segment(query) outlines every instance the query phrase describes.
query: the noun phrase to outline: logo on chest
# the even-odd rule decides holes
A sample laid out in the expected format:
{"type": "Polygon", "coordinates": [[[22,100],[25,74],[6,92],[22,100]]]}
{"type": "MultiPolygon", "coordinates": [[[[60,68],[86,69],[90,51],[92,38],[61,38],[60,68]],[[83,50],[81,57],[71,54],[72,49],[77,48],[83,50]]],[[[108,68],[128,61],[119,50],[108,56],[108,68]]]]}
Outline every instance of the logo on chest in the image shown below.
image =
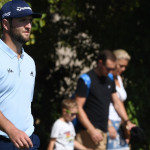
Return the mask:
{"type": "Polygon", "coordinates": [[[8,73],[13,73],[13,70],[9,68],[8,70],[7,68],[8,73]]]}
{"type": "Polygon", "coordinates": [[[111,87],[111,85],[108,85],[108,89],[112,88],[111,87]]]}
{"type": "Polygon", "coordinates": [[[33,71],[31,71],[30,76],[34,77],[34,75],[33,71]]]}

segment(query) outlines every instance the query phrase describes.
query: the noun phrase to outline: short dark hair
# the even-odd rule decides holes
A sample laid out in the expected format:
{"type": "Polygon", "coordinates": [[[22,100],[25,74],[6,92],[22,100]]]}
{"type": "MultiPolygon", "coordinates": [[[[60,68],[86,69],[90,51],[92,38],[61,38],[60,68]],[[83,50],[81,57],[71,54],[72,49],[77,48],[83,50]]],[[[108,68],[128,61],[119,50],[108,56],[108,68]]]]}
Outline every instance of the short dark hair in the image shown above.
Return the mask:
{"type": "Polygon", "coordinates": [[[116,61],[116,57],[113,53],[112,51],[108,50],[104,50],[100,51],[100,52],[98,56],[97,62],[100,60],[104,61],[103,62],[104,65],[108,59],[113,60],[111,61],[116,61]]]}

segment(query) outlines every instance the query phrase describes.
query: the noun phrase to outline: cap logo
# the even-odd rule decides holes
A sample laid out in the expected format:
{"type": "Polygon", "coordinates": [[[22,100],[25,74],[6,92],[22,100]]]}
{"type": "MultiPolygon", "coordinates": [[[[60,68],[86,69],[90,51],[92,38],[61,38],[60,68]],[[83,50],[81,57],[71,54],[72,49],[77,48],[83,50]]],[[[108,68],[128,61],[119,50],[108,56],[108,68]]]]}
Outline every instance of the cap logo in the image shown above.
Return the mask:
{"type": "Polygon", "coordinates": [[[4,13],[2,16],[2,18],[9,16],[10,16],[11,12],[6,12],[8,13],[4,13]]]}
{"type": "Polygon", "coordinates": [[[23,0],[8,0],[10,1],[6,0],[9,1],[5,3],[0,10],[0,21],[4,19],[5,18],[20,18],[31,15],[34,18],[40,18],[41,16],[41,14],[40,13],[36,13],[32,11],[32,9],[28,3],[27,3],[23,0]]]}
{"type": "Polygon", "coordinates": [[[18,11],[27,10],[25,9],[33,10],[29,7],[17,7],[16,11],[17,10],[18,11]]]}

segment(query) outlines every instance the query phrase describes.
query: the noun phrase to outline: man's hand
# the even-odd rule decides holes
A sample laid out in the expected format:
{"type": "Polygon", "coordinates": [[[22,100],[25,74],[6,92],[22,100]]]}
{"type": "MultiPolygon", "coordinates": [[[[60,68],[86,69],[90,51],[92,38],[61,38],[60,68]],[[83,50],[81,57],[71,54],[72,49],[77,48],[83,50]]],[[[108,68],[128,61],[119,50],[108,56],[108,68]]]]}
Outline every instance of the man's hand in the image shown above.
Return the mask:
{"type": "Polygon", "coordinates": [[[110,138],[115,139],[117,135],[117,133],[116,129],[112,126],[108,126],[108,130],[110,138]]]}
{"type": "Polygon", "coordinates": [[[104,139],[103,138],[103,137],[100,131],[96,129],[92,130],[87,132],[89,133],[91,138],[95,144],[97,144],[104,139]]]}
{"type": "Polygon", "coordinates": [[[131,122],[130,120],[128,120],[124,121],[121,125],[122,130],[123,130],[126,142],[129,143],[130,141],[130,132],[132,128],[136,126],[136,125],[131,122]]]}
{"type": "Polygon", "coordinates": [[[8,135],[10,139],[13,143],[18,149],[29,149],[30,147],[34,147],[33,146],[31,139],[27,136],[27,134],[22,131],[17,129],[16,127],[14,130],[13,130],[9,133],[8,134],[8,135]]]}
{"type": "Polygon", "coordinates": [[[22,131],[18,129],[5,117],[1,111],[0,112],[0,130],[1,130],[6,133],[8,134],[6,135],[8,135],[10,139],[13,143],[18,149],[26,149],[24,148],[29,149],[30,147],[34,147],[33,146],[31,139],[27,136],[27,134],[22,131]]]}

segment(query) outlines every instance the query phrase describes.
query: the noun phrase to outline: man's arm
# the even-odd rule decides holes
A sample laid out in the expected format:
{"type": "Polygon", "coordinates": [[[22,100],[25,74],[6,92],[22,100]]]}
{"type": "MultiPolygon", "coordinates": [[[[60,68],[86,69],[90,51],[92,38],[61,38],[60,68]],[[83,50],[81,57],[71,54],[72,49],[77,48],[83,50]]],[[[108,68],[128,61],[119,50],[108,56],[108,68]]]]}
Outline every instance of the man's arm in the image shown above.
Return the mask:
{"type": "Polygon", "coordinates": [[[79,119],[81,124],[86,128],[91,137],[93,141],[97,143],[98,142],[102,140],[103,140],[103,138],[101,134],[92,124],[88,118],[88,117],[85,112],[83,108],[84,105],[86,101],[86,97],[82,97],[76,96],[76,100],[78,104],[79,115],[78,116],[79,119]]]}
{"type": "Polygon", "coordinates": [[[34,147],[33,146],[31,139],[22,131],[18,129],[3,115],[1,111],[0,112],[0,130],[1,130],[6,133],[8,134],[6,135],[8,135],[10,139],[18,149],[22,149],[26,148],[29,149],[30,147],[34,147]]]}
{"type": "Polygon", "coordinates": [[[131,130],[132,127],[137,126],[135,124],[131,123],[131,120],[130,122],[126,111],[124,105],[120,100],[118,97],[117,93],[113,93],[112,96],[112,101],[115,109],[124,122],[126,122],[129,130],[131,130]]]}

